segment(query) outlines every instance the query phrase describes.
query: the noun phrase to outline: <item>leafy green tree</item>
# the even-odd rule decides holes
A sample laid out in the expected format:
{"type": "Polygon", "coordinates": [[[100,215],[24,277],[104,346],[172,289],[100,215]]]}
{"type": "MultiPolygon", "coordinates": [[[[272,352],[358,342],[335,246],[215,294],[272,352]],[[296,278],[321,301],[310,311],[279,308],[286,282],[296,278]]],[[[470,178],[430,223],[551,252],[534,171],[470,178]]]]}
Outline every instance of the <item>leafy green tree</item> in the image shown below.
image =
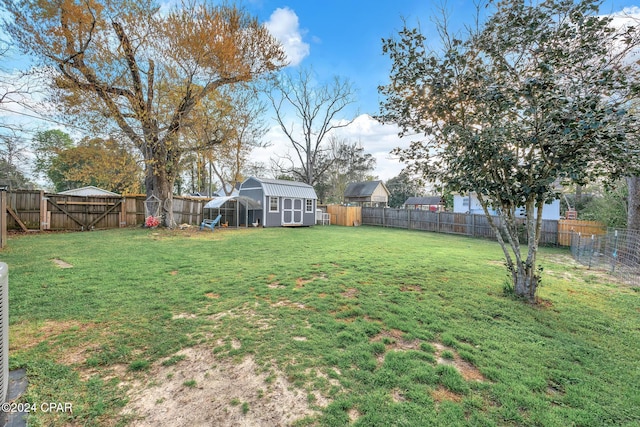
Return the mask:
{"type": "Polygon", "coordinates": [[[440,182],[450,190],[463,193],[475,192],[502,248],[515,294],[535,302],[540,277],[536,259],[544,204],[558,196],[554,184],[562,180],[583,184],[603,175],[615,179],[637,169],[640,163],[635,116],[627,111],[626,104],[637,92],[638,72],[626,58],[638,45],[638,28],[617,29],[610,25],[613,18],[598,15],[598,3],[591,1],[546,1],[531,4],[517,0],[505,0],[487,5],[496,9],[465,37],[453,37],[444,21],[440,21],[441,50],[431,49],[420,30],[405,27],[397,37],[384,40],[383,50],[392,60],[391,83],[379,89],[384,97],[380,119],[387,123],[397,123],[405,134],[415,132],[424,135],[423,139],[397,151],[401,158],[429,181],[440,182]],[[522,251],[515,212],[520,206],[526,209],[525,232],[528,250],[522,251]],[[488,215],[491,206],[499,211],[497,218],[488,215]]]}
{"type": "Polygon", "coordinates": [[[62,191],[90,185],[119,193],[137,193],[141,192],[142,170],[137,160],[127,148],[114,139],[85,138],[75,146],[61,151],[52,159],[50,174],[59,178],[55,183],[56,191],[62,191]]]}
{"type": "MultiPolygon", "coordinates": [[[[32,139],[32,147],[35,155],[34,168],[34,172],[40,176],[46,178],[52,183],[54,187],[58,188],[60,183],[64,181],[63,173],[54,166],[54,160],[62,151],[72,148],[75,144],[72,138],[66,133],[58,129],[49,130],[37,132],[32,139]]],[[[69,188],[62,188],[65,190],[69,188]]]]}
{"type": "Polygon", "coordinates": [[[390,193],[389,202],[389,206],[395,208],[401,207],[408,198],[414,196],[423,196],[424,192],[420,180],[416,178],[406,171],[402,171],[398,176],[391,178],[386,182],[386,186],[390,193]]]}
{"type": "Polygon", "coordinates": [[[619,229],[623,229],[627,228],[628,192],[626,180],[619,180],[612,186],[604,187],[599,194],[595,194],[589,198],[582,209],[578,209],[578,215],[579,219],[586,220],[599,221],[603,223],[608,227],[619,229]]]}

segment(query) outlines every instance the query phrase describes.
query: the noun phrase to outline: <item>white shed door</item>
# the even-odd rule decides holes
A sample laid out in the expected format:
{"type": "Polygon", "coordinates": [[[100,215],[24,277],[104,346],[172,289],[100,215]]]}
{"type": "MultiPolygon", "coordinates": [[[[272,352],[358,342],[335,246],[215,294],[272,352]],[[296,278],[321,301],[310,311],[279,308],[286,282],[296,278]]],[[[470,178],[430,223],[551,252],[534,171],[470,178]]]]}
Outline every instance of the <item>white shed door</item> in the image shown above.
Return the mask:
{"type": "Polygon", "coordinates": [[[283,200],[282,221],[283,225],[303,224],[303,200],[301,199],[284,198],[283,200]]]}

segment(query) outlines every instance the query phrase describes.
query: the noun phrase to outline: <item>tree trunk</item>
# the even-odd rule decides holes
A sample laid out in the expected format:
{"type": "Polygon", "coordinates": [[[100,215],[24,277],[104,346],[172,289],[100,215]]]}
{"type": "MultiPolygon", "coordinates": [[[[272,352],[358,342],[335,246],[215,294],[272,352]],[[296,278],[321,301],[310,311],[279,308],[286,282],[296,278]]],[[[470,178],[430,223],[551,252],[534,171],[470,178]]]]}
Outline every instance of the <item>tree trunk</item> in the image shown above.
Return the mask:
{"type": "Polygon", "coordinates": [[[175,226],[173,214],[173,189],[175,177],[170,171],[175,170],[174,165],[170,164],[166,150],[159,149],[157,150],[149,150],[144,153],[151,159],[146,159],[146,167],[145,182],[147,198],[153,196],[157,197],[160,201],[160,213],[162,225],[171,228],[175,226]],[[158,165],[164,165],[159,168],[158,165]]]}
{"type": "Polygon", "coordinates": [[[482,195],[478,193],[478,198],[491,227],[496,234],[497,239],[503,251],[512,282],[514,294],[532,303],[536,303],[536,294],[539,281],[536,268],[536,258],[542,222],[542,202],[537,208],[537,217],[534,213],[535,200],[529,199],[525,206],[528,213],[526,223],[526,229],[528,240],[527,258],[523,259],[521,252],[516,220],[513,209],[507,206],[503,206],[499,213],[500,221],[496,224],[488,209],[489,205],[482,195]],[[502,233],[506,235],[508,243],[503,240],[502,233]]]}
{"type": "Polygon", "coordinates": [[[626,177],[626,179],[628,186],[628,199],[627,222],[627,229],[640,230],[640,176],[626,177]]]}

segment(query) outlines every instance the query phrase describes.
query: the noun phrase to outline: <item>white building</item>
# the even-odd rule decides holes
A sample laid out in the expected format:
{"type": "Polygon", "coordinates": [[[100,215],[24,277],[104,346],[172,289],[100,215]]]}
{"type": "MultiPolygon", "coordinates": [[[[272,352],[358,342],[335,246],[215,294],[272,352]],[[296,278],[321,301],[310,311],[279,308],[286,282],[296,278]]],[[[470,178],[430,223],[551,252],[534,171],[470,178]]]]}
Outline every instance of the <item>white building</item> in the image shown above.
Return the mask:
{"type": "MultiPolygon", "coordinates": [[[[457,213],[484,214],[484,212],[475,194],[471,193],[470,195],[460,195],[458,194],[454,195],[453,204],[453,211],[457,213]]],[[[547,220],[560,220],[560,200],[557,199],[552,202],[544,205],[542,215],[542,219],[547,220]]],[[[525,217],[525,208],[518,208],[516,212],[516,216],[525,217]]],[[[496,214],[495,211],[490,209],[490,214],[496,214]]]]}

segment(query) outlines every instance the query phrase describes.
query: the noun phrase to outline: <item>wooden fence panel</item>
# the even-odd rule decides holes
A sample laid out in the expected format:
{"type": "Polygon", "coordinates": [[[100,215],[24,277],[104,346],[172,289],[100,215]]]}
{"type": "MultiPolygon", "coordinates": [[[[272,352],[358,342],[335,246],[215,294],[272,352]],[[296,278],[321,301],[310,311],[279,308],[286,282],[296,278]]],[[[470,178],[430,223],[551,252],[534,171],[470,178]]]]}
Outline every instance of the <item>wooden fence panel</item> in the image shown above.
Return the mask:
{"type": "Polygon", "coordinates": [[[120,227],[122,206],[121,205],[123,201],[122,197],[116,196],[78,196],[55,194],[47,194],[47,221],[51,230],[76,230],[107,229],[120,227]]]}
{"type": "MultiPolygon", "coordinates": [[[[17,190],[10,192],[6,192],[6,205],[5,214],[2,218],[9,230],[33,231],[38,230],[82,230],[115,228],[142,225],[145,220],[144,195],[114,196],[81,196],[65,195],[29,190],[17,190]]],[[[174,200],[174,218],[177,224],[199,224],[202,220],[204,204],[210,200],[176,196],[174,200]]]]}
{"type": "Polygon", "coordinates": [[[331,205],[327,205],[327,212],[331,217],[331,224],[337,225],[348,226],[358,225],[362,223],[362,208],[358,206],[351,206],[331,205]]]}
{"type": "MultiPolygon", "coordinates": [[[[362,211],[363,224],[389,227],[393,227],[453,234],[492,239],[496,239],[495,233],[485,215],[479,214],[467,214],[447,212],[436,212],[416,210],[364,207],[362,211]]],[[[554,245],[569,246],[571,232],[576,232],[600,234],[604,233],[605,227],[600,223],[587,221],[543,220],[541,229],[540,244],[547,245],[554,245]]],[[[524,227],[525,218],[517,220],[522,230],[519,236],[521,242],[526,242],[528,236],[524,227]]],[[[493,221],[499,226],[500,222],[499,217],[493,217],[493,221]]]]}
{"type": "Polygon", "coordinates": [[[583,235],[601,235],[606,234],[606,226],[600,222],[594,221],[570,220],[559,220],[557,228],[558,238],[558,244],[562,246],[571,246],[571,237],[572,233],[580,233],[583,235]]]}
{"type": "Polygon", "coordinates": [[[130,195],[125,197],[124,206],[123,213],[124,211],[124,220],[125,226],[135,226],[143,224],[145,220],[145,214],[144,201],[146,200],[146,196],[142,195],[130,195]]]}
{"type": "MultiPolygon", "coordinates": [[[[375,208],[377,209],[365,207],[361,211],[362,220],[362,224],[372,225],[377,226],[384,226],[384,216],[377,213],[379,208],[375,208]]],[[[327,209],[328,211],[328,206],[327,209]]]]}
{"type": "Polygon", "coordinates": [[[187,224],[197,224],[201,223],[203,218],[204,206],[208,200],[190,198],[188,197],[184,197],[174,196],[173,203],[174,220],[178,225],[186,223],[187,224]]]}
{"type": "Polygon", "coordinates": [[[17,229],[25,231],[30,230],[41,230],[41,199],[43,194],[41,191],[25,190],[17,190],[7,193],[6,210],[9,214],[7,218],[7,229],[17,229]]]}

